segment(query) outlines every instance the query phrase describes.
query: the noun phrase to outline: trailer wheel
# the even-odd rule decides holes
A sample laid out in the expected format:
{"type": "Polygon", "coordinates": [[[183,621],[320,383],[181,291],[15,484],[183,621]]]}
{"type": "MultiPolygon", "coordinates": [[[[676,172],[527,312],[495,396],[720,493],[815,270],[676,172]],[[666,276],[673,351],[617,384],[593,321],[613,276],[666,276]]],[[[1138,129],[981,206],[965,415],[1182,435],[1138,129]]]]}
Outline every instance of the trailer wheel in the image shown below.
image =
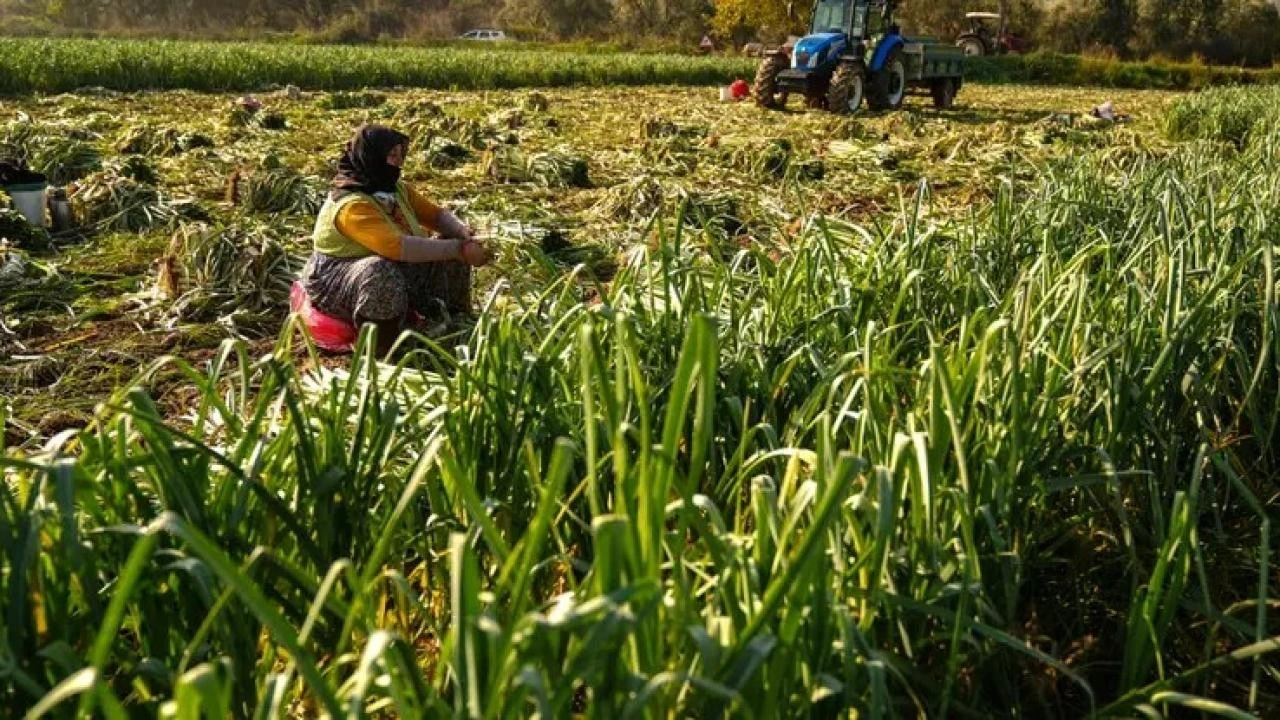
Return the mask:
{"type": "Polygon", "coordinates": [[[753,94],[756,104],[765,109],[773,109],[785,106],[788,99],[788,93],[778,91],[778,74],[789,66],[785,55],[781,53],[775,53],[765,58],[759,66],[753,87],[753,94]]]}
{"type": "Polygon", "coordinates": [[[931,93],[935,108],[942,110],[950,109],[953,107],[957,89],[956,81],[954,79],[947,78],[935,80],[931,83],[931,93]]]}
{"type": "Polygon", "coordinates": [[[840,63],[834,73],[827,94],[827,107],[832,113],[842,114],[856,112],[862,104],[865,92],[865,67],[861,61],[840,63]]]}
{"type": "Polygon", "coordinates": [[[890,53],[882,69],[872,74],[866,93],[869,106],[874,110],[896,110],[900,108],[905,98],[907,87],[906,71],[900,48],[894,48],[890,53]]]}

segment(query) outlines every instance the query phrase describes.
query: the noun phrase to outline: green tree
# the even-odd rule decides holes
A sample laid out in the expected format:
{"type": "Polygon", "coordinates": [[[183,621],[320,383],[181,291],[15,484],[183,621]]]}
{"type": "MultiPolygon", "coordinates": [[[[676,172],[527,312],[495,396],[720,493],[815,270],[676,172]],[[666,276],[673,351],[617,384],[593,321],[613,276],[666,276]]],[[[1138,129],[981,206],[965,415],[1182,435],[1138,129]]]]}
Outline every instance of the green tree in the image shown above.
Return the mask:
{"type": "Polygon", "coordinates": [[[557,39],[561,39],[601,33],[609,27],[612,11],[612,0],[506,0],[500,14],[500,20],[515,27],[536,32],[557,39]]]}
{"type": "Polygon", "coordinates": [[[1111,48],[1123,56],[1129,54],[1130,44],[1135,28],[1135,12],[1133,0],[1099,0],[1101,7],[1101,11],[1099,15],[1099,24],[1095,31],[1095,35],[1099,42],[1111,48]]]}
{"type": "Polygon", "coordinates": [[[789,34],[802,32],[807,24],[811,8],[807,0],[713,0],[714,9],[713,26],[718,34],[731,39],[736,43],[753,38],[774,41],[781,40],[789,34]]]}
{"type": "Polygon", "coordinates": [[[709,0],[615,0],[613,11],[613,23],[616,30],[626,35],[637,37],[648,37],[661,36],[686,42],[696,41],[706,30],[708,21],[714,9],[709,0]]]}
{"type": "Polygon", "coordinates": [[[995,10],[996,2],[985,2],[978,0],[936,0],[932,2],[927,2],[919,1],[901,3],[898,10],[898,16],[905,32],[934,34],[943,37],[952,37],[961,32],[965,24],[964,15],[966,11],[995,10]]]}
{"type": "Polygon", "coordinates": [[[1224,0],[1145,0],[1139,7],[1136,49],[1142,54],[1158,53],[1179,56],[1198,51],[1217,36],[1225,5],[1224,0]]]}

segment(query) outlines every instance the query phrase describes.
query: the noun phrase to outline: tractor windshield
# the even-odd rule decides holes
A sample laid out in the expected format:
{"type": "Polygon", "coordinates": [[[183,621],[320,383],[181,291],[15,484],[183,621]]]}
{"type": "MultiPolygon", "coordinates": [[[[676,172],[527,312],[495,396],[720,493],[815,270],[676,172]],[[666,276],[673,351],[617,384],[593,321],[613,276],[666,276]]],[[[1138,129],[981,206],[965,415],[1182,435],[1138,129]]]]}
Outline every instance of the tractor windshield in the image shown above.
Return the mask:
{"type": "Polygon", "coordinates": [[[815,9],[812,27],[813,33],[821,33],[825,32],[840,33],[846,32],[846,15],[849,4],[848,0],[821,0],[815,9]]]}

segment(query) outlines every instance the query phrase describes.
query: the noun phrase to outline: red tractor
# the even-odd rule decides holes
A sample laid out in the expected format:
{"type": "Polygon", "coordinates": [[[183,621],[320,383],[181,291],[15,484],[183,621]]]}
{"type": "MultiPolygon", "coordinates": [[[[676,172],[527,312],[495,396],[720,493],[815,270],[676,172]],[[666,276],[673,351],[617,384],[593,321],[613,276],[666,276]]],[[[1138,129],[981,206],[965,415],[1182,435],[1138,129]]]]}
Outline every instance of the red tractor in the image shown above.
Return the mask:
{"type": "Polygon", "coordinates": [[[982,12],[968,12],[965,17],[970,23],[969,30],[960,36],[956,44],[966,55],[973,56],[1016,54],[1026,53],[1030,46],[1025,40],[1009,32],[1003,17],[1000,13],[982,12]]]}

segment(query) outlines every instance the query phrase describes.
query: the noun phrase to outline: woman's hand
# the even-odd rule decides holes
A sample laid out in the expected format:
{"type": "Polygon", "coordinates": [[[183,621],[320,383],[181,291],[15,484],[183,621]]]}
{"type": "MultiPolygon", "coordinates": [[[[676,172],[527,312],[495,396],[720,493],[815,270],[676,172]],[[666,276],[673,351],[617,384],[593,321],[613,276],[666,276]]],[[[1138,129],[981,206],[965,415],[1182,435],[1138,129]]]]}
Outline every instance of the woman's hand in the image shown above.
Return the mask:
{"type": "Polygon", "coordinates": [[[460,256],[462,261],[473,267],[479,267],[487,265],[492,261],[493,257],[492,253],[482,244],[474,238],[472,234],[468,232],[468,237],[462,240],[460,251],[460,256]]]}

